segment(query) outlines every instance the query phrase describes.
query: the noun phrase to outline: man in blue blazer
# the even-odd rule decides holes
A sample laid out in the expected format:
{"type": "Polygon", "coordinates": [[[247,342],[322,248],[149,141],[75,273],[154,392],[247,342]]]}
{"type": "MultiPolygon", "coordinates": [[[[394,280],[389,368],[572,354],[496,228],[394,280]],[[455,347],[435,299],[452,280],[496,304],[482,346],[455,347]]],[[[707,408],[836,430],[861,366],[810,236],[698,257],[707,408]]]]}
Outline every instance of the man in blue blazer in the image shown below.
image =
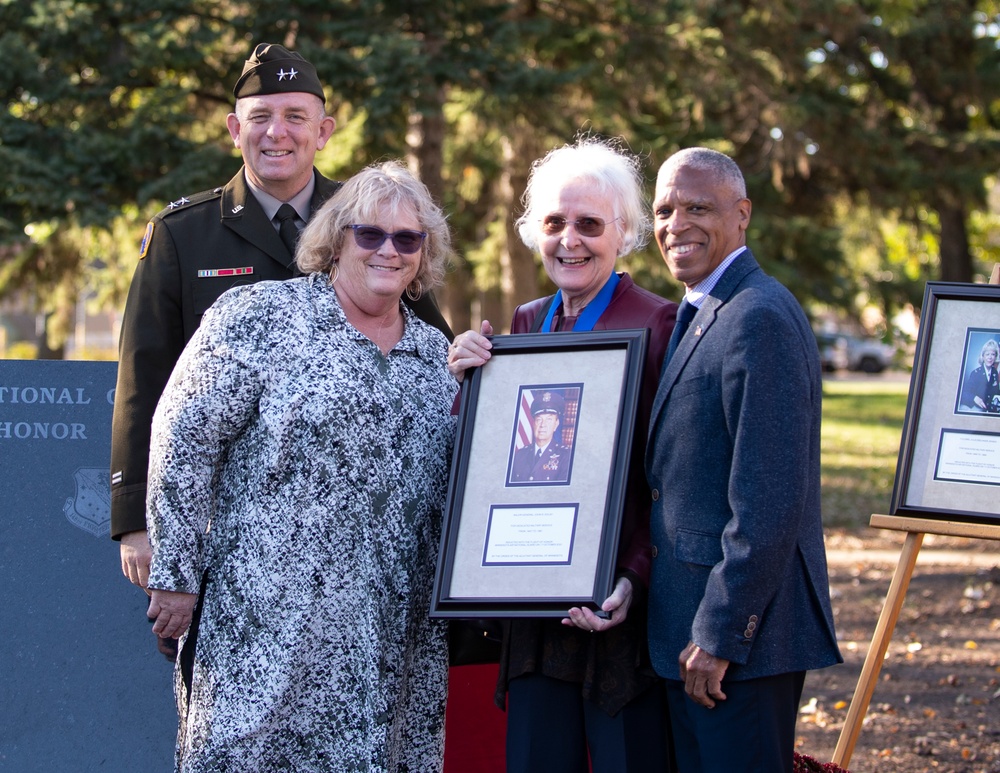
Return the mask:
{"type": "Polygon", "coordinates": [[[751,209],[740,168],[726,155],[700,147],[675,153],[659,170],[654,203],[655,237],[670,272],[687,288],[677,324],[690,313],[687,329],[671,341],[653,409],[645,466],[653,500],[651,530],[654,557],[650,588],[649,643],[654,667],[665,678],[679,773],[719,773],[732,770],[778,773],[792,770],[795,722],[806,670],[842,662],[834,631],[820,512],[821,369],[815,340],[803,311],[786,288],[763,272],[745,245],[751,209]]]}

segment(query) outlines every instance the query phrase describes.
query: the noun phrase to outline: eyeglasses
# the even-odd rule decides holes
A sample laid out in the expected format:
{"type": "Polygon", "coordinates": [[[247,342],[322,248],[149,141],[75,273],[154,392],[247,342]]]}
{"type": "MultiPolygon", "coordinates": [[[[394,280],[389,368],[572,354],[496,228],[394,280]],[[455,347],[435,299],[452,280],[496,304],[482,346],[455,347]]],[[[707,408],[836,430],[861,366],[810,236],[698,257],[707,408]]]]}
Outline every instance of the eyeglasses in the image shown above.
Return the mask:
{"type": "Polygon", "coordinates": [[[369,225],[352,224],[344,227],[344,229],[352,228],[356,244],[363,249],[370,250],[377,250],[388,237],[397,251],[402,254],[410,254],[418,252],[428,234],[425,232],[413,230],[400,230],[392,233],[388,233],[378,227],[369,225]]]}
{"type": "Polygon", "coordinates": [[[605,221],[596,217],[583,217],[576,220],[568,220],[562,216],[548,215],[542,221],[542,232],[548,236],[561,234],[568,225],[574,225],[579,235],[587,237],[597,237],[603,234],[607,223],[615,222],[621,218],[616,218],[610,221],[605,221]]]}

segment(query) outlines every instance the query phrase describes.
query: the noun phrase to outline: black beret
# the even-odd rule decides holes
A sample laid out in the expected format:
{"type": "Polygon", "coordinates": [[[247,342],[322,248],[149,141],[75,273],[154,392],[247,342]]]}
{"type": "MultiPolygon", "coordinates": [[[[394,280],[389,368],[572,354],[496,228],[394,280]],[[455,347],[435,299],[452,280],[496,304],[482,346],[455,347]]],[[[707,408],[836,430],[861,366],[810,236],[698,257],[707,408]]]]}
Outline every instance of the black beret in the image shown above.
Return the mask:
{"type": "Polygon", "coordinates": [[[299,92],[314,94],[325,102],[325,95],[314,66],[297,53],[290,51],[281,45],[262,43],[257,45],[249,59],[245,62],[242,73],[234,88],[233,93],[237,99],[250,96],[282,93],[299,92]]]}

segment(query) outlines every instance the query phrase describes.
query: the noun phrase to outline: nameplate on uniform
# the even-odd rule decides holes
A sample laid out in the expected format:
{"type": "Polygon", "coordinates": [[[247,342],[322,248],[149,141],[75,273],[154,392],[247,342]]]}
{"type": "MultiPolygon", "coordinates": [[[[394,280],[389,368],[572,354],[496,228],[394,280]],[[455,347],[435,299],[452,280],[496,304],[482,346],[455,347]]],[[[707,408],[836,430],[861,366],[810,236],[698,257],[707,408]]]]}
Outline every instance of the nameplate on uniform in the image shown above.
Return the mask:
{"type": "Polygon", "coordinates": [[[208,269],[198,270],[197,275],[200,278],[221,277],[234,276],[249,275],[254,273],[254,269],[251,267],[208,269]]]}

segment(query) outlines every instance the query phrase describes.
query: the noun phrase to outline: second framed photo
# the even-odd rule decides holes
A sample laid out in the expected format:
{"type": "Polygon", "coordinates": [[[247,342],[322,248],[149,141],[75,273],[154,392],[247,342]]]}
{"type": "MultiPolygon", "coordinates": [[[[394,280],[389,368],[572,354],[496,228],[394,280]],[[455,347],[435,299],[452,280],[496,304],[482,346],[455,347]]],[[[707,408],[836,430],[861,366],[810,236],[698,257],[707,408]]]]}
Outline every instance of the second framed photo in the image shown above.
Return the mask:
{"type": "Polygon", "coordinates": [[[1000,286],[929,282],[926,288],[892,503],[892,514],[926,519],[1000,523],[1000,343],[1000,286]]]}
{"type": "Polygon", "coordinates": [[[463,388],[455,450],[431,612],[436,617],[526,617],[563,616],[572,605],[596,609],[611,592],[623,500],[647,338],[645,329],[577,333],[531,334],[493,337],[492,358],[486,366],[469,371],[463,388]]]}

